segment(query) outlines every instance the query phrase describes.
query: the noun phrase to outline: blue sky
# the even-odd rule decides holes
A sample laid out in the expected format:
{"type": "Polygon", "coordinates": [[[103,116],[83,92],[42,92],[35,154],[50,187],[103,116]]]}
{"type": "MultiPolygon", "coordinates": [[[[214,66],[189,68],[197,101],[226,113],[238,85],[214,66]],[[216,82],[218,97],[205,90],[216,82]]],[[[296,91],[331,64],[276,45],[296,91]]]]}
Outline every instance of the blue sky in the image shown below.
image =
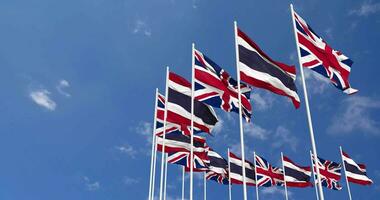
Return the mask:
{"type": "MultiPolygon", "coordinates": [[[[290,64],[297,64],[296,54],[288,1],[212,1],[194,0],[190,1],[168,0],[155,1],[99,0],[70,0],[62,1],[40,0],[33,1],[11,0],[1,0],[0,5],[0,59],[1,69],[0,88],[2,96],[0,103],[0,198],[24,200],[109,199],[145,199],[148,191],[150,152],[149,136],[153,118],[154,91],[157,86],[163,92],[164,86],[165,66],[169,65],[173,71],[190,79],[191,43],[195,42],[198,49],[236,76],[234,51],[233,20],[274,59],[290,64]]],[[[350,78],[352,86],[359,89],[359,93],[353,96],[346,96],[318,76],[310,72],[306,73],[318,151],[322,158],[340,161],[338,148],[340,144],[356,161],[367,163],[369,176],[376,182],[370,187],[350,185],[354,199],[374,199],[380,195],[380,163],[378,154],[380,137],[380,94],[378,88],[380,83],[378,66],[380,23],[380,2],[367,0],[353,1],[298,1],[293,1],[296,11],[334,48],[341,50],[354,61],[350,78]]],[[[280,164],[280,151],[302,165],[308,165],[310,144],[304,104],[296,111],[286,98],[258,89],[253,92],[252,101],[254,112],[254,122],[246,125],[246,156],[252,159],[254,150],[274,164],[280,164]]],[[[228,146],[237,154],[239,150],[238,117],[235,113],[227,114],[217,110],[220,121],[213,137],[207,137],[210,145],[225,157],[228,146]]],[[[169,168],[168,193],[169,199],[177,199],[180,195],[180,169],[172,164],[169,168]]],[[[228,188],[209,181],[208,188],[208,199],[228,199],[228,188]]],[[[290,189],[292,199],[314,199],[314,189],[290,189]]],[[[282,188],[259,189],[262,199],[282,199],[282,188]]],[[[346,199],[347,195],[345,188],[341,192],[324,190],[327,199],[346,199]]],[[[199,200],[202,194],[200,176],[196,176],[195,195],[199,200]]],[[[233,186],[233,199],[242,199],[241,186],[233,186]]],[[[249,198],[253,198],[255,188],[249,188],[249,198]]],[[[303,99],[300,81],[296,80],[300,95],[303,99]]]]}

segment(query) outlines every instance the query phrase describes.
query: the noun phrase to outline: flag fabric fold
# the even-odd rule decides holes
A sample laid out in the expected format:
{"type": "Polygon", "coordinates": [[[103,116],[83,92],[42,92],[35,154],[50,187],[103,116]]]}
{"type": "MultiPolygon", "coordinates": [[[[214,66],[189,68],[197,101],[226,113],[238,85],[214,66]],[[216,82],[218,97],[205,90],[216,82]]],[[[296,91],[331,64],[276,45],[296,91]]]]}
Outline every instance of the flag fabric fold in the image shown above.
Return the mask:
{"type": "Polygon", "coordinates": [[[349,182],[361,185],[369,185],[373,183],[373,181],[367,176],[366,171],[366,166],[363,164],[358,164],[346,153],[342,151],[342,157],[344,162],[345,168],[346,169],[345,173],[347,177],[348,182],[349,182]]]}
{"type": "Polygon", "coordinates": [[[261,88],[266,89],[272,92],[280,95],[289,97],[292,101],[296,109],[300,107],[300,101],[295,83],[296,74],[296,70],[294,66],[290,66],[273,60],[259,48],[259,46],[250,39],[245,33],[238,29],[237,32],[237,41],[239,56],[239,60],[238,62],[241,80],[253,86],[261,88]]]}
{"type": "Polygon", "coordinates": [[[253,163],[250,162],[246,160],[243,165],[242,159],[238,157],[234,154],[231,152],[229,153],[230,169],[230,175],[231,183],[234,184],[243,184],[243,178],[242,167],[245,167],[246,177],[246,184],[251,186],[255,186],[256,185],[255,178],[255,172],[253,163]]]}
{"type": "Polygon", "coordinates": [[[349,81],[349,77],[353,61],[339,51],[332,49],[320,36],[315,33],[311,27],[307,24],[305,20],[300,17],[295,11],[294,16],[296,30],[295,30],[299,48],[298,50],[300,54],[300,62],[303,67],[311,69],[316,72],[329,79],[333,85],[347,94],[352,94],[357,92],[358,90],[351,87],[349,81]]]}
{"type": "MultiPolygon", "coordinates": [[[[195,62],[194,70],[195,72],[195,99],[214,107],[219,108],[227,112],[232,112],[239,113],[238,83],[230,76],[228,72],[223,69],[215,63],[209,58],[198,50],[194,50],[195,62]]],[[[240,83],[241,87],[241,94],[242,114],[248,123],[251,117],[252,112],[252,108],[250,102],[250,96],[251,88],[244,84],[240,83]]]]}
{"type": "Polygon", "coordinates": [[[284,177],[284,181],[286,181],[286,186],[289,187],[302,187],[300,188],[312,186],[312,183],[310,182],[311,176],[311,168],[310,166],[304,167],[298,165],[291,160],[287,157],[283,155],[283,160],[284,172],[285,176],[284,177]]]}
{"type": "Polygon", "coordinates": [[[315,162],[314,155],[312,155],[313,164],[314,168],[315,180],[318,180],[315,167],[317,166],[319,169],[321,180],[321,185],[330,189],[337,190],[341,190],[342,186],[338,183],[341,178],[341,164],[331,161],[323,159],[319,157],[318,158],[318,163],[316,166],[315,162]]]}
{"type": "Polygon", "coordinates": [[[262,157],[256,154],[255,160],[255,164],[257,176],[257,185],[260,187],[264,187],[279,186],[283,185],[284,177],[282,169],[277,167],[272,166],[269,162],[262,157]]]}
{"type": "Polygon", "coordinates": [[[220,155],[216,152],[214,150],[210,149],[208,152],[208,156],[209,160],[208,169],[206,174],[206,178],[209,180],[213,180],[221,184],[227,185],[229,183],[228,176],[228,162],[220,155]]]}

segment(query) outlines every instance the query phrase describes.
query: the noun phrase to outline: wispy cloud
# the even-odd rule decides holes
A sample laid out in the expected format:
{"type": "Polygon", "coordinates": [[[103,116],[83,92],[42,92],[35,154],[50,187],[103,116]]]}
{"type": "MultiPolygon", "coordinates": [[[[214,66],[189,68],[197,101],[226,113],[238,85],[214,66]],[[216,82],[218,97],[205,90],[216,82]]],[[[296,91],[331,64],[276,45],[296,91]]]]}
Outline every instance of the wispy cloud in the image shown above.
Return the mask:
{"type": "Polygon", "coordinates": [[[293,151],[296,151],[297,149],[298,143],[299,141],[296,136],[295,136],[286,128],[282,126],[277,127],[277,128],[273,137],[273,140],[272,147],[276,148],[280,148],[281,147],[286,146],[290,147],[293,151]]]}
{"type": "Polygon", "coordinates": [[[84,176],[83,179],[85,184],[86,190],[91,191],[95,191],[99,189],[100,187],[100,183],[97,181],[94,182],[90,181],[90,179],[86,176],[84,176]]]}
{"type": "Polygon", "coordinates": [[[134,23],[134,26],[132,32],[134,34],[143,34],[145,36],[150,37],[152,34],[152,32],[150,28],[147,24],[146,21],[145,21],[141,19],[137,19],[134,23]]]}
{"type": "Polygon", "coordinates": [[[378,2],[374,3],[371,1],[364,1],[359,8],[351,10],[351,11],[348,13],[352,15],[363,16],[368,16],[380,12],[380,3],[378,2]]]}
{"type": "Polygon", "coordinates": [[[136,133],[140,134],[140,135],[144,136],[149,143],[150,145],[152,142],[152,136],[153,132],[152,127],[152,123],[143,121],[142,121],[136,126],[138,127],[134,127],[136,133]]]}
{"type": "Polygon", "coordinates": [[[375,120],[370,114],[375,110],[380,109],[380,100],[375,100],[369,97],[357,96],[350,96],[342,102],[341,106],[338,110],[338,114],[333,117],[332,122],[328,128],[328,132],[332,134],[347,134],[352,132],[356,129],[356,132],[361,132],[367,134],[380,135],[380,130],[379,128],[380,122],[375,120]]]}
{"type": "Polygon", "coordinates": [[[251,97],[254,106],[252,107],[257,110],[262,111],[269,109],[273,106],[275,99],[273,95],[274,94],[269,94],[269,92],[260,92],[254,91],[256,92],[251,93],[250,99],[251,97]]]}
{"type": "MultiPolygon", "coordinates": [[[[285,196],[285,192],[283,188],[273,187],[264,187],[261,191],[263,195],[271,196],[278,195],[285,196]]],[[[288,195],[289,197],[292,196],[292,192],[288,191],[288,195]]]]}
{"type": "MultiPolygon", "coordinates": [[[[314,94],[320,94],[325,93],[326,89],[332,85],[329,84],[331,84],[329,79],[311,70],[306,69],[304,72],[305,80],[307,80],[307,83],[309,91],[314,94]]],[[[301,79],[297,79],[300,81],[301,83],[301,79]]]]}
{"type": "Polygon", "coordinates": [[[120,153],[125,154],[130,157],[133,158],[135,158],[136,154],[138,153],[134,148],[133,146],[126,144],[125,144],[121,146],[115,146],[115,149],[119,151],[120,153]]]}
{"type": "Polygon", "coordinates": [[[71,94],[67,93],[69,92],[67,92],[63,90],[67,88],[71,86],[70,85],[68,81],[63,79],[62,80],[61,79],[56,87],[57,91],[62,95],[66,97],[71,97],[71,94]]]}
{"type": "Polygon", "coordinates": [[[39,89],[31,91],[29,95],[32,100],[38,105],[47,109],[48,110],[53,111],[55,110],[57,105],[50,97],[50,93],[48,90],[44,89],[39,89]]]}
{"type": "Polygon", "coordinates": [[[132,185],[136,184],[140,182],[140,180],[135,178],[129,177],[124,177],[123,179],[123,183],[126,185],[132,185]]]}
{"type": "Polygon", "coordinates": [[[261,127],[261,126],[252,123],[248,123],[244,122],[243,126],[244,130],[244,133],[251,137],[256,138],[254,139],[266,140],[270,134],[270,131],[261,127]]]}

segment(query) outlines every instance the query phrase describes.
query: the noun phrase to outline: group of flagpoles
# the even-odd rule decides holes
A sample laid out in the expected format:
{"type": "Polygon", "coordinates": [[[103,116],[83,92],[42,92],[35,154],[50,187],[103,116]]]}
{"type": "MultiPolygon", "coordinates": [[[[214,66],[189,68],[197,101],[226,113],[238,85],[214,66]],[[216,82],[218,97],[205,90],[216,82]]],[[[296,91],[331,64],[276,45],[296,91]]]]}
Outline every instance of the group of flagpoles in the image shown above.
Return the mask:
{"type": "MultiPolygon", "coordinates": [[[[310,110],[309,105],[307,89],[302,65],[300,59],[301,57],[298,44],[298,39],[296,31],[296,25],[295,23],[293,6],[294,5],[290,4],[291,14],[292,16],[293,28],[296,44],[296,49],[298,56],[299,66],[301,74],[301,78],[303,87],[305,102],[307,116],[309,129],[312,147],[312,149],[314,156],[314,160],[316,164],[318,163],[318,156],[315,142],[313,128],[310,110]]],[[[316,170],[318,183],[319,195],[321,200],[324,200],[323,189],[322,190],[321,179],[319,169],[318,165],[317,165],[316,170]]]]}
{"type": "MultiPolygon", "coordinates": [[[[240,135],[241,151],[242,163],[246,162],[245,161],[244,139],[243,126],[242,114],[241,97],[241,86],[240,81],[241,83],[240,76],[239,61],[238,44],[237,39],[238,35],[237,28],[237,23],[238,22],[234,21],[235,45],[235,56],[236,60],[237,78],[238,91],[239,111],[239,117],[240,135]]],[[[246,176],[246,172],[244,163],[242,168],[243,178],[243,192],[244,200],[247,200],[247,193],[246,176]]]]}
{"type": "Polygon", "coordinates": [[[151,161],[150,174],[149,193],[149,197],[148,199],[152,200],[154,196],[155,181],[155,177],[156,159],[156,136],[155,132],[156,128],[157,107],[158,92],[158,88],[156,88],[155,92],[154,115],[152,137],[152,142],[151,161]]]}
{"type": "Polygon", "coordinates": [[[343,158],[343,153],[341,145],[339,148],[340,150],[341,158],[344,171],[345,175],[345,179],[347,187],[348,194],[349,196],[349,200],[352,200],[352,198],[349,184],[347,176],[347,173],[344,159],[343,158]]]}
{"type": "MultiPolygon", "coordinates": [[[[316,183],[315,174],[313,160],[312,153],[310,150],[309,154],[310,153],[311,168],[312,172],[313,180],[314,183],[312,184],[318,184],[316,183]]],[[[315,188],[316,195],[316,199],[319,200],[318,189],[318,187],[317,186],[313,187],[315,188]]]]}
{"type": "Polygon", "coordinates": [[[284,164],[283,153],[281,152],[282,169],[283,171],[284,181],[285,195],[285,199],[288,200],[288,194],[286,180],[286,176],[284,164]]]}

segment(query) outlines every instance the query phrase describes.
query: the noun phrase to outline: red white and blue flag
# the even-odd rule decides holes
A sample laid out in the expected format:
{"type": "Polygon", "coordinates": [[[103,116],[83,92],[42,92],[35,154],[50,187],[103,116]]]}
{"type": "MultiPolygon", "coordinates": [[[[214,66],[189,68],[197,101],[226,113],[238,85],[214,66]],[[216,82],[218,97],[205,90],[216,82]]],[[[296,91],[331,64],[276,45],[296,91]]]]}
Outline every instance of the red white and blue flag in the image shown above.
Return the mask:
{"type": "Polygon", "coordinates": [[[228,162],[220,155],[213,150],[211,148],[208,152],[208,156],[209,160],[208,169],[206,174],[206,178],[209,180],[213,180],[221,184],[227,184],[229,183],[228,170],[228,162]]]}
{"type": "Polygon", "coordinates": [[[284,175],[284,179],[286,182],[286,186],[289,187],[308,187],[313,185],[310,181],[311,177],[311,168],[310,166],[304,167],[298,165],[291,160],[287,157],[283,156],[284,175]]]}
{"type": "Polygon", "coordinates": [[[255,175],[254,164],[246,160],[245,159],[244,166],[242,161],[243,160],[231,152],[229,154],[230,175],[231,183],[234,184],[243,184],[243,166],[245,167],[246,177],[246,184],[251,186],[255,186],[256,184],[255,179],[255,175]]]}
{"type": "Polygon", "coordinates": [[[264,187],[279,186],[283,185],[284,177],[282,169],[277,167],[273,167],[268,161],[261,157],[257,155],[255,157],[255,164],[257,176],[257,185],[260,187],[264,187]]]}
{"type": "Polygon", "coordinates": [[[349,77],[353,61],[339,51],[332,49],[320,36],[315,33],[311,27],[307,24],[305,20],[300,17],[295,11],[294,13],[294,18],[295,22],[296,30],[295,29],[300,55],[300,62],[302,66],[311,69],[316,72],[330,79],[330,80],[333,85],[347,94],[352,94],[357,92],[358,90],[351,88],[349,81],[349,77]]]}
{"type": "Polygon", "coordinates": [[[361,185],[369,185],[373,183],[373,181],[367,176],[366,171],[366,166],[363,164],[358,164],[346,153],[342,151],[342,155],[345,167],[345,173],[347,177],[348,182],[349,182],[361,185]]]}
{"type": "MultiPolygon", "coordinates": [[[[157,99],[156,110],[157,115],[156,118],[156,127],[155,134],[158,136],[162,136],[164,131],[163,125],[164,123],[165,105],[165,98],[163,94],[158,93],[157,99]]],[[[167,122],[166,125],[166,133],[168,133],[179,130],[180,128],[180,126],[176,124],[167,122]]]]}
{"type": "MultiPolygon", "coordinates": [[[[180,131],[175,131],[165,134],[165,153],[170,153],[182,151],[191,151],[191,141],[190,136],[183,135],[180,131]]],[[[193,151],[197,153],[201,153],[205,154],[204,157],[206,157],[208,152],[209,148],[206,142],[205,138],[204,138],[200,136],[194,135],[193,138],[193,151]]],[[[156,140],[157,144],[157,151],[163,152],[162,151],[162,145],[164,140],[162,136],[157,136],[156,140]]]]}
{"type": "MultiPolygon", "coordinates": [[[[227,72],[198,50],[194,50],[195,62],[194,70],[195,72],[195,99],[217,108],[220,108],[227,112],[234,112],[239,113],[238,83],[227,72]]],[[[242,113],[247,122],[251,119],[252,109],[250,102],[250,96],[251,88],[244,84],[240,83],[241,87],[241,95],[242,113]]]]}
{"type": "MultiPolygon", "coordinates": [[[[185,79],[178,75],[174,73],[170,72],[169,76],[168,85],[169,86],[168,91],[167,118],[167,122],[175,124],[180,125],[180,130],[187,135],[190,135],[191,117],[191,84],[185,79]]],[[[194,100],[194,127],[195,131],[202,131],[207,133],[211,133],[211,131],[215,125],[218,121],[218,119],[213,108],[195,99],[194,100]]]]}
{"type": "Polygon", "coordinates": [[[265,89],[277,94],[289,97],[292,101],[296,109],[300,107],[300,101],[295,83],[296,75],[296,70],[294,66],[290,66],[273,60],[261,50],[259,46],[255,43],[243,32],[237,28],[237,41],[239,57],[239,62],[238,62],[240,73],[241,80],[253,86],[265,89]]]}
{"type": "MultiPolygon", "coordinates": [[[[339,181],[341,177],[341,164],[331,161],[323,159],[318,157],[318,162],[317,166],[318,166],[321,178],[321,185],[330,189],[336,190],[340,190],[343,188],[342,187],[339,183],[339,181]]],[[[315,180],[318,180],[316,172],[314,155],[312,155],[312,159],[314,167],[315,180]]]]}

